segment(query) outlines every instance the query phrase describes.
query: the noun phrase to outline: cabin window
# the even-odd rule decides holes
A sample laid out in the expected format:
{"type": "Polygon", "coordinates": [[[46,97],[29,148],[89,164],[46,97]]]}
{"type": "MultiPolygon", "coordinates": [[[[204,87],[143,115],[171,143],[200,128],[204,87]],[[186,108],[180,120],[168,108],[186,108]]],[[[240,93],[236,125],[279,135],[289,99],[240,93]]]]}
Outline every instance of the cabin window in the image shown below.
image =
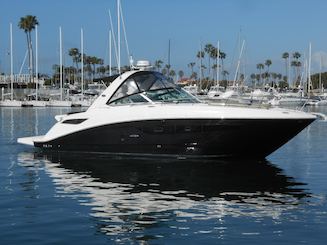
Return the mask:
{"type": "Polygon", "coordinates": [[[68,119],[62,122],[64,124],[79,124],[87,120],[88,119],[68,119]]]}
{"type": "Polygon", "coordinates": [[[147,103],[148,101],[143,97],[139,94],[135,94],[127,97],[124,97],[120,99],[115,100],[112,104],[118,105],[134,103],[147,103]]]}
{"type": "Polygon", "coordinates": [[[134,80],[130,79],[129,79],[125,81],[116,92],[112,97],[111,100],[112,101],[119,99],[123,97],[137,93],[139,91],[137,86],[134,80]]]}

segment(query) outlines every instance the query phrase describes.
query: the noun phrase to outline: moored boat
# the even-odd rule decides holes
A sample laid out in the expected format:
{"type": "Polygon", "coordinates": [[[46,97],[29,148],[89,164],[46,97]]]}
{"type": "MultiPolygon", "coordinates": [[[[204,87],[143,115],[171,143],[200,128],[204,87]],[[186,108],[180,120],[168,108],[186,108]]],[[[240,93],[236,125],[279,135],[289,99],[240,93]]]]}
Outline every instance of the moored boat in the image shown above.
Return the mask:
{"type": "Polygon", "coordinates": [[[303,129],[316,119],[316,116],[305,112],[276,108],[252,108],[225,106],[216,106],[200,102],[197,98],[188,93],[157,72],[142,69],[127,72],[120,75],[112,83],[93,103],[85,112],[56,116],[58,122],[43,136],[19,138],[17,142],[53,151],[75,151],[119,154],[188,156],[199,157],[236,157],[261,158],[269,155],[296,135],[303,129]]]}

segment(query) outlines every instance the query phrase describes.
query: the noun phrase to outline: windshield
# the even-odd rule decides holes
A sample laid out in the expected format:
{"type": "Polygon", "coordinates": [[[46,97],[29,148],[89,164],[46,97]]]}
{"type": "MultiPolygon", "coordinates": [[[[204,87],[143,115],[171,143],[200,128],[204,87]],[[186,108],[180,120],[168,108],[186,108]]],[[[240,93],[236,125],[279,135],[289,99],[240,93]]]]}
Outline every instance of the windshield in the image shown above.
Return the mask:
{"type": "Polygon", "coordinates": [[[179,102],[184,103],[198,103],[199,101],[194,97],[190,95],[160,73],[147,71],[142,71],[134,74],[124,81],[112,96],[106,104],[117,104],[140,103],[168,102],[177,103],[179,102]]]}

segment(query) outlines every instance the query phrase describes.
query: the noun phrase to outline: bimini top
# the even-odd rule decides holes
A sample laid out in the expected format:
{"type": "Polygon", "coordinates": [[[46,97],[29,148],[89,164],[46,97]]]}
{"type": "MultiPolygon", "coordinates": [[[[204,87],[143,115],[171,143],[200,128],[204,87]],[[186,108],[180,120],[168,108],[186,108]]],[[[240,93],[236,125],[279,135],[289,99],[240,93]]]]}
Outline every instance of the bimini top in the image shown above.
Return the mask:
{"type": "Polygon", "coordinates": [[[90,109],[106,106],[140,103],[199,103],[199,100],[185,91],[162,74],[158,72],[150,71],[131,71],[123,74],[116,78],[113,82],[100,96],[91,106],[90,109]]]}

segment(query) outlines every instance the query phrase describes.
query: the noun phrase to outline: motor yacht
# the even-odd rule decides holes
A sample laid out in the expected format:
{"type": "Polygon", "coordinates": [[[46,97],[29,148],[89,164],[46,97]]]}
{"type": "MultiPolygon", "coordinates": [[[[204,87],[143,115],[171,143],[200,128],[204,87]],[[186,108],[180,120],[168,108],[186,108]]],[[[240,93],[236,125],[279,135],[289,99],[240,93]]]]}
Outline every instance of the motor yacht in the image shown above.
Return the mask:
{"type": "Polygon", "coordinates": [[[137,155],[165,155],[181,157],[231,157],[262,158],[272,153],[296,135],[316,119],[315,115],[299,111],[277,108],[251,108],[231,106],[220,106],[203,103],[158,72],[152,71],[144,68],[125,72],[117,77],[106,90],[102,92],[89,108],[84,112],[56,116],[57,123],[44,135],[38,136],[19,138],[18,143],[35,146],[47,151],[65,151],[137,155]]]}

